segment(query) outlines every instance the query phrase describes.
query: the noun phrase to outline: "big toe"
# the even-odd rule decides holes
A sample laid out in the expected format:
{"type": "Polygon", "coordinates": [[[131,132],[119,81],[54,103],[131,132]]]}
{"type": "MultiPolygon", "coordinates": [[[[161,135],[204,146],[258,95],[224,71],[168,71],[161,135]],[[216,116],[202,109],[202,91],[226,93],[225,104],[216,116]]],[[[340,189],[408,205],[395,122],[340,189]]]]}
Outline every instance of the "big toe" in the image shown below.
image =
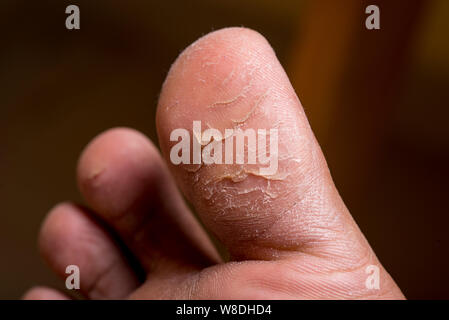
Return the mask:
{"type": "Polygon", "coordinates": [[[212,33],[200,39],[185,50],[173,65],[164,85],[158,108],[157,124],[161,147],[183,191],[195,207],[206,224],[226,245],[234,257],[249,258],[265,258],[283,252],[317,250],[325,245],[341,240],[341,235],[355,230],[355,226],[347,215],[330,178],[324,158],[309,126],[301,105],[284,71],[267,41],[259,34],[248,29],[230,28],[212,33]],[[223,137],[214,141],[221,153],[221,163],[205,163],[208,148],[214,148],[213,143],[198,140],[205,138],[205,129],[217,129],[223,137]],[[179,129],[188,130],[190,153],[186,162],[176,163],[178,137],[183,134],[179,129]],[[264,155],[257,154],[258,141],[265,142],[264,155]],[[244,149],[240,151],[237,145],[239,132],[244,139],[244,149]]]}

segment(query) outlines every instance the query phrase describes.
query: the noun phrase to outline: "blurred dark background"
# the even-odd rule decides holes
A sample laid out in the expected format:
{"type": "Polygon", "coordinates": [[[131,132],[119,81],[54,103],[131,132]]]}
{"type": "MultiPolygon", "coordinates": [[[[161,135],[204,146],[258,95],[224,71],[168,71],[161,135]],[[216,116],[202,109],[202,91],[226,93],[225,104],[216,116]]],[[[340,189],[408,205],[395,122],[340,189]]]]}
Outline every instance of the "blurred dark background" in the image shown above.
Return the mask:
{"type": "Polygon", "coordinates": [[[322,0],[285,1],[254,0],[134,1],[45,1],[1,0],[0,7],[0,197],[2,207],[0,225],[0,299],[18,299],[26,289],[36,284],[47,284],[62,288],[63,283],[52,274],[38,256],[36,238],[40,224],[46,213],[55,203],[67,199],[82,201],[75,184],[74,175],[77,158],[84,145],[98,133],[113,126],[129,126],[142,131],[156,142],[154,119],[159,90],[170,65],[183,48],[202,35],[225,26],[247,26],[260,32],[270,41],[296,89],[327,159],[336,183],[347,205],[380,259],[408,298],[449,298],[449,108],[449,0],[404,0],[400,1],[322,0]],[[65,7],[71,4],[79,5],[81,12],[81,30],[70,31],[65,28],[65,7]],[[380,6],[381,30],[369,31],[365,28],[365,9],[370,3],[380,6]]]}

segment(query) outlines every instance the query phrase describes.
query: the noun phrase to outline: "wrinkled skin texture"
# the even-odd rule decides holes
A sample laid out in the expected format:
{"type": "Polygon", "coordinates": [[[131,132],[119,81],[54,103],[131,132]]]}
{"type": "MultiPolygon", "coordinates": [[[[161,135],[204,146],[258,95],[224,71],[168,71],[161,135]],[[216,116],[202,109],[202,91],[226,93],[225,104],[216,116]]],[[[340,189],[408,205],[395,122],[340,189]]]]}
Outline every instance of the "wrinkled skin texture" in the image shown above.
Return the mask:
{"type": "MultiPolygon", "coordinates": [[[[268,42],[258,33],[244,28],[228,28],[206,35],[184,50],[173,65],[162,88],[156,119],[162,155],[147,138],[134,130],[122,128],[112,129],[95,138],[81,154],[77,173],[79,187],[90,209],[64,202],[51,210],[42,227],[39,240],[41,252],[53,270],[64,277],[65,266],[76,263],[81,269],[81,291],[89,299],[125,298],[143,299],[403,299],[402,293],[380,263],[346,208],[335,187],[323,155],[310,127],[300,102],[268,42]],[[273,174],[260,174],[261,164],[171,164],[170,151],[177,141],[170,141],[170,133],[177,128],[188,129],[193,140],[197,138],[192,131],[192,121],[201,121],[203,129],[215,128],[222,132],[226,129],[278,129],[278,171],[273,174]],[[186,206],[178,188],[192,204],[205,227],[220,240],[229,253],[230,261],[224,262],[203,229],[186,206]],[[376,265],[380,271],[380,289],[368,289],[365,283],[368,276],[366,267],[376,265]],[[138,277],[141,268],[146,277],[138,277]],[[130,254],[137,263],[130,263],[130,254]]],[[[37,287],[24,294],[26,299],[64,299],[65,295],[49,288],[37,287]]],[[[222,146],[231,136],[215,142],[222,146]]]]}

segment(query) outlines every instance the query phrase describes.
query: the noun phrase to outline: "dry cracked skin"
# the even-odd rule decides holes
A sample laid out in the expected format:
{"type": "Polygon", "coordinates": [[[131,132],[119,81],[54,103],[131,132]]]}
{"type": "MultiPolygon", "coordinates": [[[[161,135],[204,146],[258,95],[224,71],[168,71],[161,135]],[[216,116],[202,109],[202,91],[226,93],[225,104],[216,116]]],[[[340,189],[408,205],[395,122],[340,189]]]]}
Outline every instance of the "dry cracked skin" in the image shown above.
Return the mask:
{"type": "MultiPolygon", "coordinates": [[[[163,153],[184,194],[199,213],[204,223],[225,244],[234,260],[245,259],[270,260],[290,257],[293,251],[314,257],[303,267],[312,270],[317,265],[331,273],[340,270],[357,269],[358,266],[377,261],[340,198],[331,178],[325,161],[309,125],[300,102],[272,48],[262,36],[250,30],[228,31],[208,34],[184,50],[173,65],[164,84],[158,107],[157,117],[158,133],[163,153]],[[260,175],[260,164],[225,164],[215,165],[171,164],[168,155],[173,143],[168,139],[170,131],[176,128],[191,128],[193,121],[199,121],[222,132],[229,128],[254,129],[277,128],[279,136],[279,159],[278,170],[275,175],[260,175]],[[328,206],[329,198],[338,205],[328,206]],[[322,259],[331,261],[323,266],[322,259]]],[[[351,293],[356,296],[365,290],[361,287],[351,293]]],[[[209,142],[223,144],[226,136],[220,141],[209,142]]]]}
{"type": "MultiPolygon", "coordinates": [[[[231,38],[226,33],[203,37],[185,50],[173,65],[164,86],[158,109],[158,129],[164,155],[171,146],[167,144],[169,132],[176,128],[191,128],[193,121],[200,121],[223,132],[228,128],[259,129],[277,128],[279,133],[279,159],[278,170],[275,175],[259,174],[260,164],[185,165],[171,166],[185,194],[199,212],[209,212],[204,220],[221,239],[228,239],[226,232],[235,232],[236,221],[242,223],[242,229],[228,246],[245,250],[245,244],[249,239],[254,246],[254,240],[262,247],[273,246],[287,250],[300,249],[305,252],[312,242],[315,250],[323,243],[336,241],[338,234],[332,230],[341,229],[347,223],[338,216],[321,211],[320,203],[326,196],[322,193],[332,191],[317,187],[324,176],[329,175],[326,167],[322,165],[321,152],[314,143],[314,138],[298,99],[273,51],[265,39],[257,35],[258,42],[248,41],[247,37],[254,37],[254,33],[248,31],[231,38]],[[300,227],[294,235],[279,231],[290,229],[292,223],[300,227]],[[303,221],[320,222],[316,226],[303,221]],[[330,228],[322,229],[323,222],[330,228]],[[306,203],[307,211],[301,209],[306,203]],[[282,239],[277,239],[279,234],[283,234],[282,239]],[[285,235],[289,237],[287,247],[285,235]],[[309,205],[310,201],[315,202],[314,206],[309,205]],[[182,89],[189,86],[189,91],[182,89]]],[[[267,256],[275,253],[266,251],[267,256]]]]}
{"type": "MultiPolygon", "coordinates": [[[[49,214],[43,225],[39,238],[40,250],[53,269],[65,278],[65,265],[76,263],[83,272],[81,290],[87,298],[149,298],[251,299],[403,298],[401,291],[380,263],[348,211],[333,182],[325,160],[308,122],[300,102],[273,50],[264,37],[254,31],[242,28],[228,28],[205,35],[183,51],[172,66],[163,85],[156,115],[157,130],[163,158],[155,146],[143,135],[131,129],[120,128],[107,131],[97,137],[86,147],[79,161],[77,177],[80,190],[91,209],[87,210],[70,204],[57,205],[49,214]],[[170,139],[171,131],[184,127],[203,151],[217,147],[224,148],[238,130],[277,130],[277,169],[274,173],[261,170],[268,165],[262,161],[238,163],[208,164],[175,164],[170,161],[170,150],[177,142],[170,139]],[[91,214],[112,229],[142,266],[146,276],[144,280],[139,279],[108,231],[90,219],[91,214]],[[230,262],[222,261],[207,235],[184,202],[178,187],[194,208],[206,228],[218,238],[229,252],[230,262]],[[216,129],[225,135],[212,140],[193,134],[192,123],[201,121],[203,129],[216,129]],[[380,286],[377,290],[366,286],[366,268],[373,265],[380,268],[380,286]]],[[[39,287],[25,297],[54,297],[56,293],[39,287]]],[[[254,152],[253,146],[246,145],[245,153],[254,152]]],[[[272,140],[264,146],[271,154],[272,140]]]]}

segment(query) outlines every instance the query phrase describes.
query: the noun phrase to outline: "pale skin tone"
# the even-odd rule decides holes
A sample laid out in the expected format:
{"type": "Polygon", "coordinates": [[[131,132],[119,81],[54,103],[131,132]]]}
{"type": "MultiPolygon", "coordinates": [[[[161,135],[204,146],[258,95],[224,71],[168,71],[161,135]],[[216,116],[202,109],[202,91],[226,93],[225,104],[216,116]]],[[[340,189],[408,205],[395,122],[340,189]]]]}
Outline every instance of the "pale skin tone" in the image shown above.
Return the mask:
{"type": "MultiPolygon", "coordinates": [[[[81,274],[81,294],[90,299],[404,299],[401,291],[380,263],[339,196],[319,146],[312,132],[300,102],[268,42],[257,32],[241,28],[231,28],[217,31],[203,37],[186,49],[174,63],[163,86],[158,106],[156,122],[161,152],[143,135],[131,129],[119,128],[108,130],[97,137],[82,151],[77,170],[77,182],[89,209],[68,202],[56,205],[49,213],[42,226],[39,238],[40,251],[51,268],[64,279],[66,265],[78,264],[81,274]],[[169,159],[170,149],[175,143],[169,140],[171,130],[178,128],[192,129],[192,122],[197,120],[222,132],[227,128],[277,128],[279,132],[279,168],[274,176],[257,174],[258,165],[173,165],[169,159]],[[380,289],[366,288],[366,268],[371,265],[380,267],[380,289]],[[217,236],[229,253],[229,261],[223,261],[204,229],[217,236]],[[182,192],[191,203],[205,227],[200,225],[184,201],[182,192]],[[130,264],[129,252],[137,263],[130,264]]],[[[64,293],[45,287],[35,287],[25,294],[24,299],[69,299],[64,293]]]]}

